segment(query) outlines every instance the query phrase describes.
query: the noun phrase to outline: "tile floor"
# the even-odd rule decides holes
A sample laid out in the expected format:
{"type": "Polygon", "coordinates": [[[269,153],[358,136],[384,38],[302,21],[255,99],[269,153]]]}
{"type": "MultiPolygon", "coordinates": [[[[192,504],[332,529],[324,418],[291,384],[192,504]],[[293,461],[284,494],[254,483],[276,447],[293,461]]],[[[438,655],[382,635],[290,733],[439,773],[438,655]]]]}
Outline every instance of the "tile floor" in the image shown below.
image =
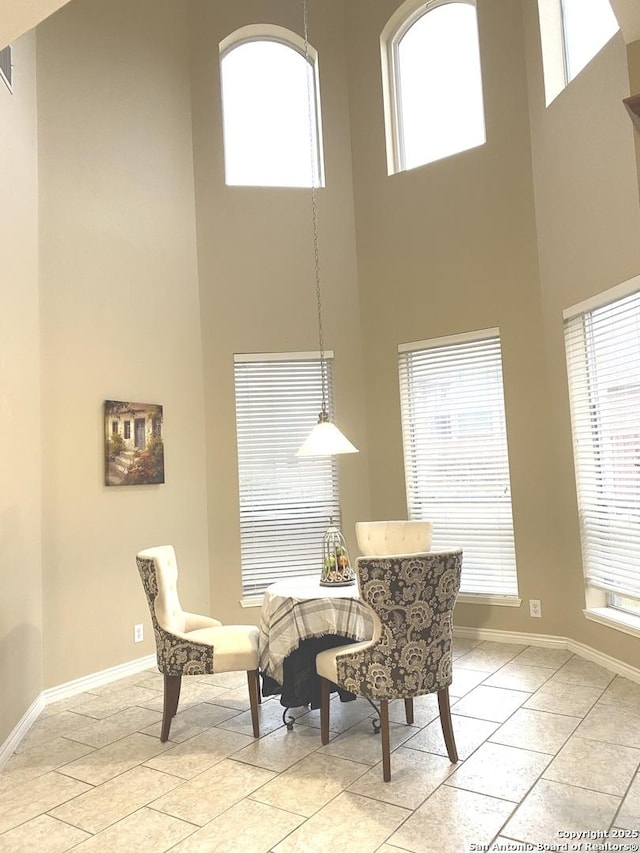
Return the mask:
{"type": "Polygon", "coordinates": [[[456,640],[452,708],[460,762],[453,767],[446,756],[434,695],[417,700],[414,726],[404,724],[402,702],[391,705],[392,782],[382,783],[379,736],[373,735],[370,706],[363,700],[345,704],[332,700],[332,739],[325,748],[320,744],[318,711],[294,710],[297,721],[291,732],[284,727],[278,698],[265,699],[261,707],[261,739],[252,739],[245,673],[185,679],[180,709],[167,744],[159,743],[162,696],[161,675],[151,670],[48,706],[0,775],[0,853],[61,853],[65,851],[211,853],[284,853],[344,850],[354,853],[412,851],[430,853],[468,853],[485,850],[639,850],[640,817],[640,686],[566,651],[510,644],[456,640]]]}

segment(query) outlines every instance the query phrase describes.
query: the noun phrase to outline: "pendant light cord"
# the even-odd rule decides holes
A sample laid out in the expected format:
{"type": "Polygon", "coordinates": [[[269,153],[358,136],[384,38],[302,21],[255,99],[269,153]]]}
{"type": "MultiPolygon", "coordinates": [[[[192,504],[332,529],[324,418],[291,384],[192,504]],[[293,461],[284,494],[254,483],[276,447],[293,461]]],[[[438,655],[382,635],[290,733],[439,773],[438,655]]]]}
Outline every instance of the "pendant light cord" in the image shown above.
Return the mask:
{"type": "Polygon", "coordinates": [[[306,66],[307,96],[307,108],[311,179],[311,196],[315,282],[320,358],[322,404],[321,419],[328,420],[327,405],[327,370],[322,319],[321,283],[318,234],[317,189],[316,185],[319,168],[314,155],[314,148],[317,153],[317,147],[314,143],[312,101],[315,102],[314,93],[312,89],[312,76],[309,58],[308,23],[308,0],[303,0],[304,55],[306,66]]]}

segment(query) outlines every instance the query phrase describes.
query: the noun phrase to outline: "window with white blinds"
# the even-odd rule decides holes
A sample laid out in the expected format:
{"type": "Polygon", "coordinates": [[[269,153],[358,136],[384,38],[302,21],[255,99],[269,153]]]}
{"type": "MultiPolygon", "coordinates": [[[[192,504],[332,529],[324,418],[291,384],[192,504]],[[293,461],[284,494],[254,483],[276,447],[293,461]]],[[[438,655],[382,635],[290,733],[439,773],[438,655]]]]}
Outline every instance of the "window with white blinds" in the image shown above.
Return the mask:
{"type": "MultiPolygon", "coordinates": [[[[238,355],[234,356],[243,599],[261,595],[269,584],[285,578],[319,573],[322,567],[322,543],[331,517],[340,524],[338,472],[334,457],[296,458],[297,451],[317,421],[322,399],[320,360],[317,353],[238,355]]],[[[333,378],[331,354],[327,354],[328,412],[333,417],[333,378]]]]}
{"type": "Polygon", "coordinates": [[[464,551],[461,593],[516,597],[518,593],[504,406],[500,339],[498,329],[492,330],[399,346],[399,370],[408,518],[432,521],[433,527],[432,548],[438,550],[460,545],[464,551]]]}
{"type": "Polygon", "coordinates": [[[565,336],[568,370],[576,477],[584,568],[587,585],[606,592],[609,606],[635,610],[640,603],[640,292],[627,293],[603,304],[604,300],[628,289],[622,286],[598,300],[565,311],[565,336]]]}

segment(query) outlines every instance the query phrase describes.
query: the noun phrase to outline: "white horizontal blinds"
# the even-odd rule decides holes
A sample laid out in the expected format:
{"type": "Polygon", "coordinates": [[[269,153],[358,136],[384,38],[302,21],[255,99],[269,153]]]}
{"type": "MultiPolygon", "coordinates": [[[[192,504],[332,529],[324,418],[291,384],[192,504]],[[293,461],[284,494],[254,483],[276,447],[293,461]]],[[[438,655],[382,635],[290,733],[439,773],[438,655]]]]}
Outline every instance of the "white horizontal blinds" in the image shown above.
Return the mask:
{"type": "Polygon", "coordinates": [[[496,330],[488,330],[489,337],[443,339],[400,347],[399,366],[406,483],[409,518],[429,520],[433,525],[433,549],[461,546],[464,552],[461,592],[481,594],[517,595],[517,584],[503,392],[500,341],[496,330]]]}
{"type": "Polygon", "coordinates": [[[600,589],[640,598],[640,293],[634,293],[607,305],[574,316],[565,322],[565,337],[568,366],[576,475],[584,566],[587,582],[600,589]]]}
{"type": "MultiPolygon", "coordinates": [[[[320,363],[318,358],[297,354],[290,360],[265,356],[263,361],[235,356],[235,381],[243,593],[245,597],[262,593],[270,583],[288,577],[320,573],[322,566],[322,541],[331,517],[339,524],[340,518],[337,466],[333,457],[298,458],[294,455],[317,421],[322,402],[320,363]]],[[[329,359],[327,363],[329,414],[333,411],[332,378],[332,363],[329,359]]]]}

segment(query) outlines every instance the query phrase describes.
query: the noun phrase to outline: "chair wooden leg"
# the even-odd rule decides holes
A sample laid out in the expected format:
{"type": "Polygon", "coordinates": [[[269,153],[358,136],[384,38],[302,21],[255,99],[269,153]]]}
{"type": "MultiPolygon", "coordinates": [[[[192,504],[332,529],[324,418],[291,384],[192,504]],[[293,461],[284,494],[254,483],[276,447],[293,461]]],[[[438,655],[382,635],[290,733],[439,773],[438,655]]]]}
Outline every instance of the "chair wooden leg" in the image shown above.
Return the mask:
{"type": "Polygon", "coordinates": [[[404,700],[406,721],[407,725],[412,725],[414,722],[414,717],[413,698],[405,698],[404,700]]]}
{"type": "Polygon", "coordinates": [[[258,714],[259,694],[260,690],[259,685],[259,674],[257,669],[247,671],[247,677],[250,701],[253,735],[256,739],[260,736],[259,727],[259,718],[258,714]]]}
{"type": "Polygon", "coordinates": [[[319,676],[320,686],[320,710],[321,732],[321,743],[324,745],[328,744],[329,740],[330,710],[330,702],[329,681],[323,677],[319,676]]]}
{"type": "Polygon", "coordinates": [[[172,714],[172,718],[176,715],[179,703],[181,693],[181,689],[182,677],[179,675],[177,685],[175,691],[175,696],[172,714]]]}
{"type": "Polygon", "coordinates": [[[390,765],[390,746],[389,725],[388,700],[381,699],[380,702],[380,719],[381,725],[382,747],[383,775],[383,780],[386,782],[390,781],[391,776],[390,765]]]}
{"type": "Polygon", "coordinates": [[[441,725],[449,759],[453,763],[458,763],[458,755],[454,735],[450,707],[448,686],[438,691],[438,701],[441,725]]]}
{"type": "Polygon", "coordinates": [[[178,705],[181,683],[181,675],[170,675],[164,674],[164,691],[163,716],[160,740],[164,743],[168,740],[169,736],[172,719],[176,714],[178,705]]]}

